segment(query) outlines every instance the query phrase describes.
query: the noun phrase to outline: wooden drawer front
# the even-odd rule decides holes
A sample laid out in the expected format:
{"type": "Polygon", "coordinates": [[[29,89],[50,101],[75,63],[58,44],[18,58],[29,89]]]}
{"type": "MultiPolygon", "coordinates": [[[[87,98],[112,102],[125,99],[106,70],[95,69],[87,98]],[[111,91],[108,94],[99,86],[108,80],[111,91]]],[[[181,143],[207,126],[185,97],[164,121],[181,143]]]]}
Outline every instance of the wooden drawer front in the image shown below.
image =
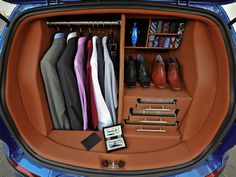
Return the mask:
{"type": "Polygon", "coordinates": [[[142,121],[146,119],[147,120],[155,121],[159,121],[163,120],[161,121],[173,122],[173,123],[177,121],[177,118],[173,117],[168,117],[152,116],[134,116],[130,115],[128,119],[131,121],[142,121]]]}
{"type": "Polygon", "coordinates": [[[173,126],[172,127],[168,126],[164,127],[166,126],[159,127],[161,126],[151,126],[143,125],[145,126],[133,125],[125,125],[124,128],[124,133],[125,137],[133,137],[137,138],[141,137],[150,138],[156,138],[161,139],[159,138],[168,139],[177,139],[181,138],[181,136],[179,132],[177,127],[173,126]],[[139,131],[141,130],[139,129],[141,129],[145,131],[139,131]],[[158,133],[158,130],[162,130],[160,131],[158,133]],[[146,131],[144,130],[148,130],[149,131],[146,131]],[[151,131],[154,130],[153,132],[151,131]]]}
{"type": "Polygon", "coordinates": [[[122,119],[127,119],[130,114],[130,109],[133,108],[143,109],[147,108],[156,109],[178,109],[177,116],[178,121],[181,121],[183,118],[191,103],[192,98],[178,98],[174,100],[176,100],[174,104],[155,104],[143,103],[139,103],[138,100],[140,98],[130,97],[126,97],[125,95],[124,99],[122,119]]]}

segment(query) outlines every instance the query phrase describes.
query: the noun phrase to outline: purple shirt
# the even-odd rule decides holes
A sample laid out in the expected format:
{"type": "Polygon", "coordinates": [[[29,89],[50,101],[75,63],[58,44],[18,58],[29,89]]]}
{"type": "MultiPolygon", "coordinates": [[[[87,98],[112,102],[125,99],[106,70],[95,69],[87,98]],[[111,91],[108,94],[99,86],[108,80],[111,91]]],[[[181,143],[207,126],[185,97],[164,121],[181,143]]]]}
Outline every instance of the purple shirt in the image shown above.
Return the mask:
{"type": "Polygon", "coordinates": [[[85,53],[84,55],[86,37],[80,37],[78,41],[78,47],[74,62],[74,67],[76,75],[78,88],[80,96],[81,102],[82,111],[83,117],[83,129],[86,130],[88,129],[88,125],[87,110],[87,105],[86,88],[86,77],[84,69],[85,61],[85,53]]]}

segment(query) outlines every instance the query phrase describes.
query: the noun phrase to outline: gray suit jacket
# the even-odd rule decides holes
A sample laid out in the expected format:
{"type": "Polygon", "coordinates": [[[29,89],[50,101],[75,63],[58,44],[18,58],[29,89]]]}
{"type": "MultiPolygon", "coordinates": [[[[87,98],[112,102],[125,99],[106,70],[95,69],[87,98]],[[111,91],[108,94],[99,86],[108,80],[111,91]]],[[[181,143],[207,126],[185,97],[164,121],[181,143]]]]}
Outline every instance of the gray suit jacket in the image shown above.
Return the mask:
{"type": "Polygon", "coordinates": [[[77,45],[78,41],[77,34],[76,32],[71,32],[67,37],[67,45],[57,64],[57,68],[60,81],[62,88],[63,94],[65,98],[65,102],[68,113],[72,131],[73,130],[83,130],[83,116],[82,112],[81,101],[79,92],[76,79],[74,67],[74,61],[77,50],[77,45]]]}
{"type": "Polygon", "coordinates": [[[70,124],[66,108],[63,94],[58,75],[57,70],[57,65],[56,67],[57,62],[64,50],[66,46],[66,40],[63,33],[57,33],[55,36],[52,46],[50,47],[44,56],[40,63],[42,76],[43,76],[44,83],[46,90],[47,97],[51,114],[54,127],[54,129],[70,129],[70,124]]]}

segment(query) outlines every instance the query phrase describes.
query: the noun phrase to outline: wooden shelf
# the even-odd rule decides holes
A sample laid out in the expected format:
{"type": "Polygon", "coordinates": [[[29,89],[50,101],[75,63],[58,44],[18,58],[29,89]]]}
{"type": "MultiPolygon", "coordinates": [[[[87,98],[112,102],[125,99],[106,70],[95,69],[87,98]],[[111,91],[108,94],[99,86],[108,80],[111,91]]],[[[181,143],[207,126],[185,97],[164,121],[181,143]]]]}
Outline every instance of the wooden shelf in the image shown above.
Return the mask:
{"type": "Polygon", "coordinates": [[[149,31],[148,35],[153,35],[166,36],[181,36],[184,34],[170,33],[150,33],[149,31]]]}
{"type": "Polygon", "coordinates": [[[140,47],[126,46],[125,49],[142,49],[140,50],[147,49],[145,50],[149,49],[162,50],[174,50],[179,48],[172,48],[158,47],[140,47]]]}
{"type": "Polygon", "coordinates": [[[153,84],[151,84],[149,88],[145,88],[141,87],[137,82],[136,87],[132,88],[128,88],[126,85],[124,88],[124,96],[132,97],[136,97],[138,96],[144,98],[155,98],[153,97],[160,98],[191,98],[191,97],[183,87],[182,89],[177,91],[167,87],[163,89],[161,89],[157,87],[153,84]]]}

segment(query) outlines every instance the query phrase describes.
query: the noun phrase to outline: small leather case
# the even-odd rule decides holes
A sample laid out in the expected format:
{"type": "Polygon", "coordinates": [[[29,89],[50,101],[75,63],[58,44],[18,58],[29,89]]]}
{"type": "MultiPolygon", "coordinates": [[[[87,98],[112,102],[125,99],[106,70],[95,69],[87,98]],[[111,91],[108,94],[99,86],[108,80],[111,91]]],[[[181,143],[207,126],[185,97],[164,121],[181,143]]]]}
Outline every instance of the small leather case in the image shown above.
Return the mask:
{"type": "Polygon", "coordinates": [[[122,149],[127,148],[127,146],[125,140],[123,136],[122,126],[120,124],[118,125],[108,127],[104,127],[103,130],[105,141],[106,148],[107,152],[115,151],[118,150],[122,149]]]}
{"type": "Polygon", "coordinates": [[[86,138],[81,142],[88,151],[98,143],[101,141],[101,138],[94,132],[86,138]]]}

